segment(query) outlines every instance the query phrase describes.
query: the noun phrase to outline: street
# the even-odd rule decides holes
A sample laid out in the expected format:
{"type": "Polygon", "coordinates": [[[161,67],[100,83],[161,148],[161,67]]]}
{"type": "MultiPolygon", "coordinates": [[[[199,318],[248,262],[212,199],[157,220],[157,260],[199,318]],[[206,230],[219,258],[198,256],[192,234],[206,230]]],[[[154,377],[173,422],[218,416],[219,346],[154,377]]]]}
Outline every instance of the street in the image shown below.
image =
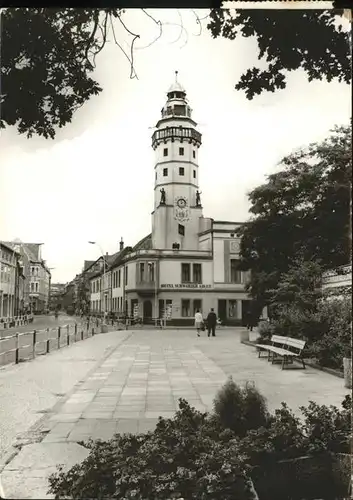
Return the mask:
{"type": "Polygon", "coordinates": [[[0,330],[0,338],[8,336],[20,332],[18,333],[24,332],[49,328],[53,328],[64,325],[69,324],[73,324],[80,319],[73,316],[69,316],[63,313],[59,315],[57,320],[53,314],[47,315],[42,315],[34,316],[33,323],[26,325],[10,328],[4,330],[0,330]]]}
{"type": "MultiPolygon", "coordinates": [[[[41,354],[45,353],[47,347],[45,342],[48,338],[52,339],[49,344],[50,350],[58,348],[58,327],[62,326],[70,325],[70,335],[73,335],[74,331],[73,325],[77,322],[78,324],[83,323],[80,318],[63,314],[56,319],[54,315],[50,315],[34,316],[33,323],[19,327],[7,329],[0,332],[0,366],[6,365],[15,361],[15,351],[7,352],[16,348],[16,337],[5,340],[1,340],[5,337],[12,336],[18,333],[24,333],[28,332],[28,335],[21,335],[19,338],[19,346],[22,347],[19,352],[19,359],[22,360],[33,356],[33,330],[37,331],[36,340],[37,344],[36,353],[41,354]]],[[[62,329],[60,344],[61,347],[67,344],[67,329],[62,329]]],[[[85,336],[87,335],[85,327],[85,336]]]]}

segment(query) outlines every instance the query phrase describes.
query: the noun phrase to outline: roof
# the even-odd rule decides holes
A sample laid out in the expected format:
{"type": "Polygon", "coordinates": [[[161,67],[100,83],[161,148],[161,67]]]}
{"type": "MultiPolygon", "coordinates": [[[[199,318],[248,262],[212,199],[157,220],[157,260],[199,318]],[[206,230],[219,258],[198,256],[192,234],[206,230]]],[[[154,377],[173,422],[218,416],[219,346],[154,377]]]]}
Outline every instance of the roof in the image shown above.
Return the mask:
{"type": "Polygon", "coordinates": [[[13,250],[16,246],[20,246],[24,253],[26,253],[28,259],[32,262],[41,262],[41,261],[37,256],[38,252],[38,248],[37,250],[37,254],[36,255],[36,250],[33,245],[40,245],[38,244],[27,244],[22,242],[18,240],[14,241],[8,242],[3,242],[13,250]],[[33,252],[34,249],[34,254],[33,252]]]}
{"type": "Polygon", "coordinates": [[[0,241],[0,244],[9,250],[15,253],[19,253],[15,251],[14,246],[15,245],[11,245],[10,242],[6,242],[0,241]]]}
{"type": "Polygon", "coordinates": [[[84,262],[83,271],[85,271],[91,267],[96,261],[97,260],[90,261],[92,260],[85,260],[84,262]]]}
{"type": "Polygon", "coordinates": [[[175,71],[175,81],[170,87],[168,91],[168,94],[172,92],[179,92],[186,93],[185,89],[182,86],[178,81],[177,79],[178,71],[175,71]]]}
{"type": "Polygon", "coordinates": [[[152,249],[152,233],[150,233],[139,241],[132,249],[132,252],[135,252],[139,250],[147,250],[152,249]]]}

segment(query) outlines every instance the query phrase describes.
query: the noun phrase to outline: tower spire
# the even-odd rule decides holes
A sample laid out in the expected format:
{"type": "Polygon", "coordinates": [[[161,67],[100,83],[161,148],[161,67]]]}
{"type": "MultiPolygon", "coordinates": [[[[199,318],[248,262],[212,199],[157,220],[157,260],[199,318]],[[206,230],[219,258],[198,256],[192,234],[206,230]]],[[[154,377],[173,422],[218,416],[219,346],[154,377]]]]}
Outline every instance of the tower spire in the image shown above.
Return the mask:
{"type": "Polygon", "coordinates": [[[178,83],[177,76],[178,78],[178,71],[175,71],[175,83],[178,83]]]}

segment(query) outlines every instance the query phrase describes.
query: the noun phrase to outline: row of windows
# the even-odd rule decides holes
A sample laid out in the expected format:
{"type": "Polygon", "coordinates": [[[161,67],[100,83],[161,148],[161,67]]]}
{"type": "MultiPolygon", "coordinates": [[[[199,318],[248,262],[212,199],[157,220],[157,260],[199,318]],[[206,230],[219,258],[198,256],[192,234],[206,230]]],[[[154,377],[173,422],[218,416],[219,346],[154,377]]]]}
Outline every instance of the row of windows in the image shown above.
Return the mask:
{"type": "MultiPolygon", "coordinates": [[[[179,156],[184,156],[185,151],[184,148],[185,147],[179,147],[179,156]]],[[[168,148],[164,148],[163,151],[163,156],[166,157],[168,156],[168,148]]],[[[196,154],[195,150],[192,151],[194,160],[196,158],[196,154]]]]}
{"type": "Polygon", "coordinates": [[[37,281],[36,283],[32,282],[30,284],[30,291],[33,292],[38,292],[39,287],[39,283],[37,281]]]}
{"type": "MultiPolygon", "coordinates": [[[[184,176],[185,174],[185,168],[183,167],[179,167],[179,176],[184,176]]],[[[163,168],[163,175],[164,177],[168,176],[168,168],[163,168]]],[[[194,168],[193,173],[193,178],[196,178],[196,171],[194,168]]],[[[157,178],[157,171],[156,173],[156,180],[157,178]]]]}
{"type": "MultiPolygon", "coordinates": [[[[102,289],[102,278],[100,278],[91,282],[91,293],[97,293],[101,291],[102,289]]],[[[121,286],[121,271],[120,269],[112,273],[113,281],[113,288],[117,288],[121,286]]],[[[107,287],[110,288],[111,284],[111,276],[109,273],[106,277],[107,283],[107,287]]],[[[128,279],[128,267],[125,267],[125,285],[127,285],[128,279]]]]}

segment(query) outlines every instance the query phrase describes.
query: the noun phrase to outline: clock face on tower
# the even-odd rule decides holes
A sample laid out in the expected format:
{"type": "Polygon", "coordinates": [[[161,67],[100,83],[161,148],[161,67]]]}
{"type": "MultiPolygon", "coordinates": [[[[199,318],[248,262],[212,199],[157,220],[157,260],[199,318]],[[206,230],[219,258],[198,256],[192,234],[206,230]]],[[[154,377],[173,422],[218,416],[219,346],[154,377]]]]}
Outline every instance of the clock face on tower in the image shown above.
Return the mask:
{"type": "Polygon", "coordinates": [[[180,196],[176,198],[175,199],[175,200],[174,218],[180,222],[186,222],[189,220],[189,216],[188,203],[187,198],[183,197],[184,196],[180,196]]]}
{"type": "Polygon", "coordinates": [[[176,201],[176,205],[180,208],[182,209],[186,207],[187,205],[187,200],[183,197],[179,197],[176,201]]]}

